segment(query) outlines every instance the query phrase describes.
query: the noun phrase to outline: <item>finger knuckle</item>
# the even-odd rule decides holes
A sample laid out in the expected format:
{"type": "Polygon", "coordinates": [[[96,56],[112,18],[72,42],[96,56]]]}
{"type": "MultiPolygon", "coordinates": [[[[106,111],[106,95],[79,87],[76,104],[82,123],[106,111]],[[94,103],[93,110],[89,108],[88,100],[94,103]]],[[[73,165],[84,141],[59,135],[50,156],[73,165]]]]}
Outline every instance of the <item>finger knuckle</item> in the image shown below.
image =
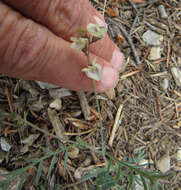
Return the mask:
{"type": "MultiPolygon", "coordinates": [[[[23,71],[24,73],[28,73],[28,71],[33,70],[35,66],[38,62],[42,56],[42,52],[43,52],[47,44],[47,40],[45,35],[42,35],[42,29],[38,27],[35,27],[33,22],[31,20],[19,19],[14,26],[9,31],[7,35],[10,38],[6,38],[8,44],[4,53],[4,61],[6,65],[8,65],[9,71],[10,69],[12,73],[17,72],[13,75],[17,75],[23,71]]],[[[43,65],[43,59],[42,61],[41,65],[42,63],[43,65]]]]}
{"type": "Polygon", "coordinates": [[[21,71],[21,68],[28,70],[32,69],[37,62],[40,58],[45,47],[47,43],[47,40],[45,35],[42,35],[42,29],[37,27],[36,29],[31,22],[31,20],[28,24],[27,22],[25,26],[24,24],[24,28],[16,38],[14,43],[15,45],[14,52],[12,52],[13,54],[14,60],[16,60],[17,66],[21,71]]]}
{"type": "MultiPolygon", "coordinates": [[[[50,1],[49,7],[47,13],[47,20],[49,20],[49,23],[54,25],[59,33],[63,38],[68,36],[72,36],[73,32],[74,34],[76,29],[80,27],[83,22],[82,20],[85,19],[85,16],[83,16],[83,12],[86,10],[81,6],[85,5],[85,1],[83,2],[79,2],[79,3],[75,0],[68,0],[70,1],[64,0],[60,0],[62,1],[57,0],[55,1],[50,1]]],[[[79,0],[81,1],[83,0],[79,0]]]]}

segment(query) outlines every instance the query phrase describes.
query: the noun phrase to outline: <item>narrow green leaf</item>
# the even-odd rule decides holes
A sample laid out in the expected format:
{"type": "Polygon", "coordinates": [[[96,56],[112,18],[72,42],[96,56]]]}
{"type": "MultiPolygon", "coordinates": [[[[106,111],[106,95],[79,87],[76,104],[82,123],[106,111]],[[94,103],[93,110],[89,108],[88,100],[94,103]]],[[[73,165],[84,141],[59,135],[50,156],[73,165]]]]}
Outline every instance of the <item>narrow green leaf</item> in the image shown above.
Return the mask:
{"type": "Polygon", "coordinates": [[[133,171],[134,170],[131,170],[128,177],[127,176],[129,184],[128,185],[128,190],[131,190],[133,185],[134,180],[133,171]]]}
{"type": "Polygon", "coordinates": [[[25,122],[27,119],[27,117],[28,113],[26,112],[24,112],[24,115],[23,118],[25,122]]]}
{"type": "Polygon", "coordinates": [[[13,180],[16,176],[21,175],[26,172],[26,170],[32,167],[32,165],[29,165],[23,168],[20,168],[10,172],[6,175],[11,176],[10,179],[13,180]]]}
{"type": "Polygon", "coordinates": [[[68,153],[67,149],[65,152],[64,161],[63,174],[64,175],[65,175],[67,167],[68,153]]]}
{"type": "Polygon", "coordinates": [[[57,184],[56,184],[54,188],[54,190],[60,190],[62,186],[63,185],[57,184]]]}
{"type": "Polygon", "coordinates": [[[112,179],[108,181],[103,182],[105,183],[101,185],[101,189],[104,190],[110,190],[110,188],[114,187],[116,184],[115,179],[112,179]]]}
{"type": "Polygon", "coordinates": [[[39,166],[37,172],[37,173],[36,177],[35,182],[36,187],[39,183],[39,180],[42,172],[43,166],[43,162],[42,160],[39,164],[39,166]]]}
{"type": "Polygon", "coordinates": [[[48,154],[49,155],[53,155],[55,153],[53,152],[48,149],[44,147],[42,147],[40,148],[44,151],[43,152],[48,154]]]}
{"type": "Polygon", "coordinates": [[[30,163],[36,163],[40,162],[40,159],[38,158],[26,158],[25,160],[30,163]]]}
{"type": "Polygon", "coordinates": [[[4,184],[2,187],[2,190],[8,190],[9,182],[8,184],[4,184]]]}
{"type": "Polygon", "coordinates": [[[118,171],[115,179],[117,182],[117,184],[119,180],[121,175],[121,166],[119,165],[118,167],[118,171]]]}
{"type": "Polygon", "coordinates": [[[44,186],[42,184],[40,187],[40,190],[46,190],[44,186]]]}
{"type": "Polygon", "coordinates": [[[56,162],[56,155],[54,155],[51,161],[50,166],[48,170],[47,179],[48,179],[53,169],[56,162]]]}
{"type": "Polygon", "coordinates": [[[140,175],[140,179],[141,178],[144,189],[144,190],[148,190],[148,187],[146,181],[143,176],[140,175]]]}
{"type": "Polygon", "coordinates": [[[81,176],[80,182],[82,182],[86,181],[91,178],[97,177],[97,173],[94,172],[94,173],[89,174],[82,177],[81,176]]]}
{"type": "Polygon", "coordinates": [[[81,139],[80,137],[77,137],[76,140],[79,148],[91,148],[92,146],[93,145],[89,144],[81,139]]]}
{"type": "Polygon", "coordinates": [[[120,185],[122,186],[118,185],[115,187],[117,190],[125,190],[126,189],[126,185],[124,184],[125,185],[120,185]]]}
{"type": "Polygon", "coordinates": [[[25,172],[21,177],[21,179],[18,185],[18,190],[22,190],[23,185],[27,177],[27,174],[25,172]]]}

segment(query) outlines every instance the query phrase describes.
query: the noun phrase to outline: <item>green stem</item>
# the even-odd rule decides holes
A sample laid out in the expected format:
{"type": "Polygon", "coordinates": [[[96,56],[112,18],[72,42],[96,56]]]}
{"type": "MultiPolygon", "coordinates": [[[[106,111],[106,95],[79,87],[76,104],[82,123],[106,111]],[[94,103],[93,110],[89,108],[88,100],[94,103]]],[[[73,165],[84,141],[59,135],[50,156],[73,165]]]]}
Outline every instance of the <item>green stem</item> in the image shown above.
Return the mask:
{"type": "Polygon", "coordinates": [[[88,66],[91,65],[90,62],[90,39],[88,39],[88,45],[87,50],[87,54],[88,66]]]}
{"type": "Polygon", "coordinates": [[[97,93],[95,80],[93,80],[93,84],[94,92],[96,99],[97,109],[99,117],[100,127],[101,138],[102,150],[103,156],[106,162],[106,160],[105,153],[106,155],[106,153],[104,141],[104,135],[103,124],[101,116],[101,113],[99,101],[97,93]]]}
{"type": "MultiPolygon", "coordinates": [[[[97,95],[96,85],[95,80],[91,80],[93,81],[93,86],[94,92],[96,99],[97,109],[99,117],[100,127],[101,138],[102,150],[103,155],[105,162],[106,160],[105,153],[106,155],[104,140],[104,136],[103,123],[101,118],[101,114],[99,101],[97,95]]],[[[90,64],[91,66],[90,59],[90,43],[91,43],[90,39],[88,39],[87,54],[88,67],[90,64]]]]}

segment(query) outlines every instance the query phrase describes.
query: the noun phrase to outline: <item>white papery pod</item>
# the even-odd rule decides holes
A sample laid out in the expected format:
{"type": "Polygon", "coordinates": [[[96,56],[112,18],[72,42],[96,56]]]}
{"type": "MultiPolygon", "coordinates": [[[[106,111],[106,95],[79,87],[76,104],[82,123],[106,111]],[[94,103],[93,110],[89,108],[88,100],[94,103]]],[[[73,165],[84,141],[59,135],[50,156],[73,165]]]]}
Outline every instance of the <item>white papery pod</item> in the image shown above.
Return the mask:
{"type": "Polygon", "coordinates": [[[92,65],[87,67],[87,68],[82,69],[82,72],[85,72],[87,76],[88,77],[94,80],[99,81],[102,79],[102,68],[100,64],[96,63],[96,59],[94,59],[92,65]]]}

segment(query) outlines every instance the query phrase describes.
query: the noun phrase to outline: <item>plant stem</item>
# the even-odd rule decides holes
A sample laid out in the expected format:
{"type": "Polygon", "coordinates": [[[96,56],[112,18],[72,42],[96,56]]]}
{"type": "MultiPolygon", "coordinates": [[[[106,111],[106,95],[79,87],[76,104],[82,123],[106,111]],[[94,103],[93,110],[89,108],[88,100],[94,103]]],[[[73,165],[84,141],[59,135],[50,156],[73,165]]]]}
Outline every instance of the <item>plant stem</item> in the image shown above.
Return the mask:
{"type": "MultiPolygon", "coordinates": [[[[100,127],[101,138],[102,150],[104,160],[106,161],[106,158],[105,153],[106,155],[104,140],[104,136],[103,123],[101,118],[101,114],[99,100],[98,100],[96,87],[95,80],[91,80],[93,81],[93,86],[94,92],[96,99],[97,109],[99,117],[100,127]]],[[[88,66],[91,65],[90,60],[90,39],[88,39],[87,50],[87,56],[88,66]]]]}
{"type": "Polygon", "coordinates": [[[101,116],[100,106],[99,101],[97,96],[97,92],[96,87],[95,80],[93,80],[93,84],[94,92],[96,99],[97,109],[99,117],[100,127],[101,140],[102,148],[103,155],[105,162],[106,160],[105,153],[106,155],[106,153],[104,141],[104,133],[103,124],[101,116]]]}
{"type": "Polygon", "coordinates": [[[87,54],[88,66],[92,65],[90,63],[90,39],[88,37],[88,43],[87,50],[87,54]]]}

